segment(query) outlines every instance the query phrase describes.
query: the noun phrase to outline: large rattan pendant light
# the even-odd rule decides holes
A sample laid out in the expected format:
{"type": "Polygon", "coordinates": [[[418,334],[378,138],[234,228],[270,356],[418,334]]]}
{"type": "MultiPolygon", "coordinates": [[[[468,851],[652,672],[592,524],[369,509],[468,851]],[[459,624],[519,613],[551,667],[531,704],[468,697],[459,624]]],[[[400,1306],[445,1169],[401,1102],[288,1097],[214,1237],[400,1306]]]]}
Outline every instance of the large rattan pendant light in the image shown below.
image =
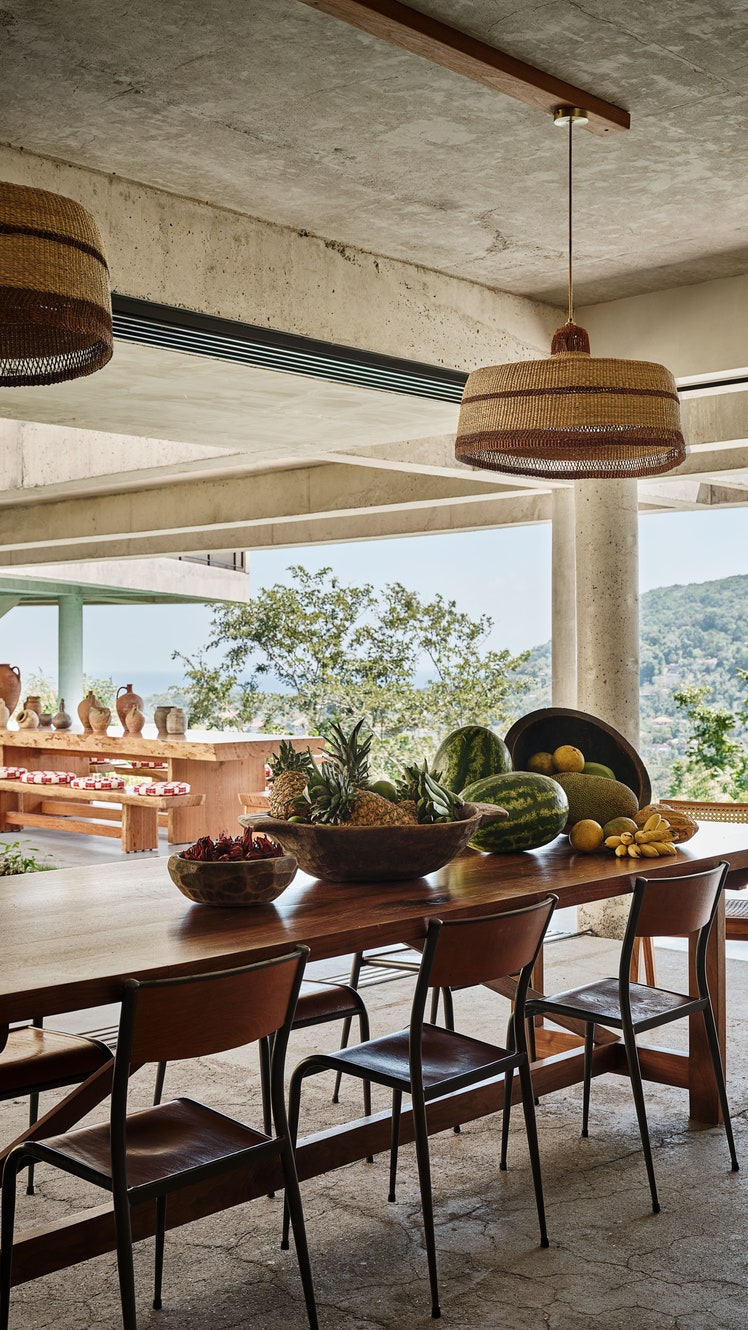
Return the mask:
{"type": "Polygon", "coordinates": [[[674,377],[659,363],[591,357],[588,333],[574,322],[572,272],[572,147],[574,123],[586,124],[586,113],[578,108],[562,107],[555,112],[555,122],[568,127],[569,277],[568,321],[553,334],[550,358],[479,368],[470,374],[465,385],[458,424],[455,453],[458,460],[485,469],[530,476],[563,479],[643,477],[666,473],[685,459],[685,448],[680,426],[679,403],[674,377]]]}
{"type": "Polygon", "coordinates": [[[0,386],[50,385],[89,374],[103,367],[112,356],[112,320],[108,270],[97,225],[87,210],[72,199],[42,190],[0,181],[0,386]]]}

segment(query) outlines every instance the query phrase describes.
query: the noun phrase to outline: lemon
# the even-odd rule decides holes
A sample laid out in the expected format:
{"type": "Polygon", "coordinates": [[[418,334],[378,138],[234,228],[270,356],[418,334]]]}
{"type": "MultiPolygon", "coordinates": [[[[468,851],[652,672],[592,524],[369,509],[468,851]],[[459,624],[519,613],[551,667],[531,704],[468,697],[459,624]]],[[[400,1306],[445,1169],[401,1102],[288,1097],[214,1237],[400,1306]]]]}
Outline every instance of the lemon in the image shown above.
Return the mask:
{"type": "Polygon", "coordinates": [[[574,850],[583,853],[590,853],[599,849],[603,843],[605,833],[601,825],[592,819],[585,819],[574,824],[569,834],[570,844],[574,850]]]}
{"type": "Polygon", "coordinates": [[[585,758],[581,750],[569,744],[558,747],[553,751],[552,758],[555,771],[560,772],[582,772],[585,765],[585,758]]]}
{"type": "Polygon", "coordinates": [[[527,760],[526,769],[529,771],[551,776],[555,770],[552,753],[541,751],[534,754],[527,760]]]}

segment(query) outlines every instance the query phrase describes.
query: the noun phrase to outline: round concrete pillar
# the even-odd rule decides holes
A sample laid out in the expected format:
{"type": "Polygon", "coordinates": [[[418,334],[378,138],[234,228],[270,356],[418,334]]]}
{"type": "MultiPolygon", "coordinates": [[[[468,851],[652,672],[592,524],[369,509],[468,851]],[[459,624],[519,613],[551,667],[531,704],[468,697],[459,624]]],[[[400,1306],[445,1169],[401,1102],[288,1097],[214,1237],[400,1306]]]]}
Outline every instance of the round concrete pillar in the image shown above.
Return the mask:
{"type": "Polygon", "coordinates": [[[67,712],[75,719],[78,703],[83,699],[83,627],[82,612],[83,604],[81,594],[73,594],[61,596],[58,603],[58,678],[59,696],[64,699],[67,712]]]}
{"type": "MultiPolygon", "coordinates": [[[[575,499],[576,525],[576,554],[578,707],[609,722],[638,748],[640,732],[639,691],[638,497],[636,480],[577,481],[575,499]]],[[[579,908],[579,925],[603,936],[622,937],[630,901],[627,896],[579,908]]]]}
{"type": "Polygon", "coordinates": [[[575,568],[576,564],[575,497],[573,485],[554,489],[552,499],[552,701],[553,707],[577,708],[577,641],[575,568]]]}

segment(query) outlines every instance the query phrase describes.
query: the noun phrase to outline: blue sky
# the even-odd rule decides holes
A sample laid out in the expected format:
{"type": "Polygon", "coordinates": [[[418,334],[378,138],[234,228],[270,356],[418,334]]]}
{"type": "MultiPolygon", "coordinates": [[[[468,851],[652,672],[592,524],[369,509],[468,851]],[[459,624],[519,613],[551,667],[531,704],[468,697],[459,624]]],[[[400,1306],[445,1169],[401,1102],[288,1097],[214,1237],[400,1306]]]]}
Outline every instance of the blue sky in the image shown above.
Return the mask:
{"type": "MultiPolygon", "coordinates": [[[[284,578],[287,566],[300,561],[313,570],[331,564],[342,581],[357,584],[368,581],[378,586],[397,580],[428,598],[440,592],[472,615],[490,613],[495,625],[492,645],[516,651],[547,641],[550,635],[550,525],[492,531],[269,551],[250,555],[252,594],[284,578]]],[[[84,612],[84,667],[91,676],[111,676],[116,682],[137,681],[139,673],[166,673],[176,683],[181,673],[170,657],[175,647],[187,654],[197,651],[207,638],[211,614],[203,606],[95,607],[84,612]]],[[[721,511],[644,516],[640,522],[640,590],[677,583],[703,582],[748,571],[748,515],[744,508],[721,511]]],[[[39,667],[52,678],[56,673],[56,610],[51,609],[16,609],[0,620],[0,660],[19,665],[23,676],[39,667]]]]}

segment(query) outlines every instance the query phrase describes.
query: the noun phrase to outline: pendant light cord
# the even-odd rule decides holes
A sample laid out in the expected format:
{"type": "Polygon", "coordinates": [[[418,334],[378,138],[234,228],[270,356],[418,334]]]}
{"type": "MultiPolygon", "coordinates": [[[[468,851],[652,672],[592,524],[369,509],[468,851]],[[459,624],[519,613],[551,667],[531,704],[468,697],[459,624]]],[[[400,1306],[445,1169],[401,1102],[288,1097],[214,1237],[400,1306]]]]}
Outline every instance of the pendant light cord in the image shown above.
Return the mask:
{"type": "Polygon", "coordinates": [[[574,118],[570,114],[568,124],[568,323],[574,323],[573,293],[573,257],[572,234],[573,169],[573,138],[574,118]]]}

